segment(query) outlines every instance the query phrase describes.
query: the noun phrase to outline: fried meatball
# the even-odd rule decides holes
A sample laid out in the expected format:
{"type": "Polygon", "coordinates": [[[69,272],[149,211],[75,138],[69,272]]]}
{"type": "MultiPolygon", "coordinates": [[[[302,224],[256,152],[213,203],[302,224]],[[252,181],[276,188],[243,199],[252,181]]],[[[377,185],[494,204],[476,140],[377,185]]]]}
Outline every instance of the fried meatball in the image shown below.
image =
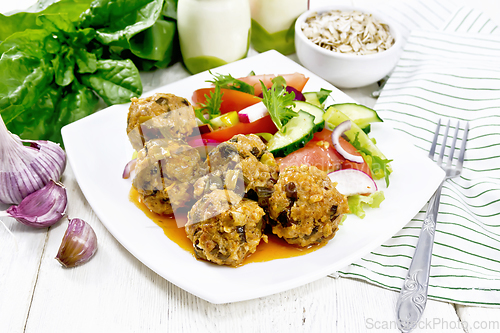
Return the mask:
{"type": "Polygon", "coordinates": [[[196,257],[221,265],[238,266],[249,255],[255,251],[262,237],[267,240],[267,236],[263,235],[264,223],[263,219],[264,211],[256,202],[243,198],[231,191],[225,190],[215,190],[203,196],[192,208],[188,214],[188,221],[185,228],[188,237],[192,242],[196,257]]]}
{"type": "Polygon", "coordinates": [[[194,110],[190,103],[184,98],[172,94],[162,93],[157,93],[152,96],[141,98],[132,98],[127,120],[127,133],[132,144],[136,150],[140,150],[146,142],[152,139],[163,138],[174,138],[183,139],[191,134],[197,126],[194,110]]]}
{"type": "Polygon", "coordinates": [[[343,214],[349,212],[347,198],[336,190],[335,186],[326,173],[313,166],[303,165],[299,167],[295,166],[287,167],[281,172],[273,193],[269,201],[270,223],[272,227],[272,232],[289,243],[303,247],[327,241],[334,237],[343,214]]]}
{"type": "Polygon", "coordinates": [[[172,214],[176,208],[185,206],[193,197],[193,184],[199,178],[208,173],[208,167],[206,163],[202,161],[198,151],[187,145],[183,140],[161,139],[149,140],[144,147],[138,153],[136,168],[136,175],[133,181],[133,185],[137,190],[142,200],[149,209],[154,212],[160,214],[172,214]]]}
{"type": "Polygon", "coordinates": [[[222,173],[219,169],[200,178],[195,182],[193,186],[194,188],[193,192],[195,199],[199,199],[204,195],[218,189],[224,189],[224,178],[222,173]]]}
{"type": "Polygon", "coordinates": [[[208,158],[211,171],[220,171],[224,174],[224,179],[227,184],[228,174],[231,180],[229,183],[234,184],[236,178],[235,173],[241,172],[244,183],[244,191],[248,197],[256,200],[260,200],[262,205],[266,206],[266,200],[270,197],[273,188],[278,178],[279,167],[274,158],[273,154],[268,151],[266,146],[258,136],[253,134],[245,135],[240,134],[235,136],[230,140],[219,145],[211,151],[208,158]],[[232,174],[227,172],[233,170],[232,174]]]}

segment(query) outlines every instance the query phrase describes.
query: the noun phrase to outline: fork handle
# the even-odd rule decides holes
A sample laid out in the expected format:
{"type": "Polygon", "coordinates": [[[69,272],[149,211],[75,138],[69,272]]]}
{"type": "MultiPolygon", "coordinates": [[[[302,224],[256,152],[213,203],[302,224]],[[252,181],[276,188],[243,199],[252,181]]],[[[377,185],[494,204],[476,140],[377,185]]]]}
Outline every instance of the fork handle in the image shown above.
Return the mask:
{"type": "Polygon", "coordinates": [[[413,258],[410,265],[408,272],[400,293],[396,307],[397,325],[401,332],[406,333],[413,330],[422,316],[427,300],[428,283],[436,223],[442,186],[441,184],[429,202],[424,220],[413,258]]]}

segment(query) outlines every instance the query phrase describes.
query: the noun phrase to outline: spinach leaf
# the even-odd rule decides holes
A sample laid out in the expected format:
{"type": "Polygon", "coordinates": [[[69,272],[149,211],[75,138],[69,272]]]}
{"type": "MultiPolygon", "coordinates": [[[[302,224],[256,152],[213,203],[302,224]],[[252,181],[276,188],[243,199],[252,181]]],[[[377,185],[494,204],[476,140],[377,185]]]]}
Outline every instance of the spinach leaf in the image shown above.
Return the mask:
{"type": "Polygon", "coordinates": [[[29,108],[12,120],[8,125],[10,131],[17,134],[22,138],[39,138],[50,139],[53,134],[53,126],[56,126],[57,117],[54,117],[54,111],[60,99],[62,92],[54,83],[39,100],[34,103],[34,107],[29,108]]]}
{"type": "Polygon", "coordinates": [[[142,84],[140,80],[139,72],[131,60],[99,60],[97,63],[97,69],[95,73],[89,74],[85,74],[81,76],[82,83],[96,92],[108,105],[125,103],[129,102],[132,97],[138,97],[142,92],[142,84]]]}
{"type": "Polygon", "coordinates": [[[131,52],[138,57],[151,60],[161,61],[166,58],[172,58],[173,49],[176,30],[176,23],[173,21],[167,21],[159,18],[151,27],[133,36],[129,40],[129,44],[131,52]]]}
{"type": "Polygon", "coordinates": [[[137,0],[133,1],[127,0],[95,0],[89,10],[82,13],[80,27],[84,28],[89,27],[94,27],[97,31],[97,40],[106,45],[113,45],[128,48],[128,40],[136,34],[152,26],[160,16],[163,4],[163,0],[137,0]]]}
{"type": "MultiPolygon", "coordinates": [[[[39,58],[44,57],[46,53],[45,46],[47,41],[52,41],[52,37],[51,33],[45,30],[27,30],[22,32],[18,32],[12,35],[0,44],[0,53],[4,53],[10,50],[22,50],[22,52],[28,56],[39,58]]],[[[59,41],[54,41],[56,45],[60,45],[59,41]]]]}
{"type": "Polygon", "coordinates": [[[37,17],[41,14],[55,14],[64,12],[71,22],[77,22],[81,13],[90,7],[90,3],[94,0],[60,0],[60,1],[53,3],[48,6],[44,6],[43,1],[40,1],[33,6],[26,12],[21,12],[10,15],[4,15],[0,14],[0,41],[4,41],[8,37],[17,32],[25,31],[27,29],[42,29],[36,22],[37,17]]]}
{"type": "Polygon", "coordinates": [[[95,54],[93,53],[88,52],[82,49],[78,49],[76,50],[75,51],[75,58],[76,64],[78,68],[78,73],[94,73],[97,69],[97,58],[95,54]]]}
{"type": "Polygon", "coordinates": [[[49,140],[62,143],[61,130],[63,126],[70,123],[85,117],[95,112],[99,101],[98,97],[88,88],[76,82],[65,92],[63,97],[60,100],[55,109],[54,115],[56,120],[51,135],[49,136],[49,140]]]}
{"type": "Polygon", "coordinates": [[[0,111],[6,125],[25,110],[31,108],[38,99],[45,94],[54,77],[53,69],[50,61],[46,58],[41,50],[37,50],[41,42],[35,38],[43,38],[43,35],[36,33],[30,34],[35,40],[29,41],[30,31],[15,34],[16,39],[25,41],[26,45],[20,46],[0,45],[0,49],[10,47],[7,51],[4,51],[0,59],[0,111]]]}
{"type": "Polygon", "coordinates": [[[137,0],[133,1],[121,0],[96,0],[88,10],[82,13],[80,27],[91,27],[96,29],[96,38],[101,44],[110,46],[110,51],[118,58],[131,58],[137,66],[146,69],[150,69],[154,66],[159,67],[164,67],[171,63],[174,58],[174,53],[178,48],[176,23],[173,18],[176,14],[176,0],[165,1],[161,0],[137,0]]]}
{"type": "Polygon", "coordinates": [[[68,15],[63,13],[64,14],[42,14],[37,17],[36,22],[39,26],[44,28],[45,30],[53,32],[66,32],[70,33],[76,31],[74,23],[69,20],[68,15]]]}
{"type": "Polygon", "coordinates": [[[162,10],[162,14],[164,17],[172,19],[177,20],[177,8],[178,0],[165,0],[163,6],[162,10]]]}
{"type": "Polygon", "coordinates": [[[74,68],[73,49],[64,45],[62,53],[56,55],[54,59],[51,61],[53,65],[55,76],[55,80],[56,84],[63,87],[69,85],[75,79],[74,72],[74,68]]]}
{"type": "Polygon", "coordinates": [[[96,94],[90,89],[80,84],[77,83],[72,86],[72,90],[63,97],[57,107],[60,114],[57,122],[67,124],[85,117],[95,112],[99,100],[96,94]]]}

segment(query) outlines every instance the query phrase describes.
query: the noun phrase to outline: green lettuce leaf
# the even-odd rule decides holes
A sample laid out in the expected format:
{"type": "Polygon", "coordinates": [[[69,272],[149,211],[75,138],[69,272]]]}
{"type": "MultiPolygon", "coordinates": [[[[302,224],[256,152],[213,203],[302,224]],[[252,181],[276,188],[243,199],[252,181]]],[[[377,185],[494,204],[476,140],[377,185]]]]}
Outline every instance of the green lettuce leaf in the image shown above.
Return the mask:
{"type": "Polygon", "coordinates": [[[364,206],[367,205],[372,208],[378,208],[385,198],[383,191],[377,191],[368,196],[360,195],[354,195],[348,197],[348,203],[350,211],[357,216],[362,219],[364,218],[366,214],[364,210],[364,206]]]}

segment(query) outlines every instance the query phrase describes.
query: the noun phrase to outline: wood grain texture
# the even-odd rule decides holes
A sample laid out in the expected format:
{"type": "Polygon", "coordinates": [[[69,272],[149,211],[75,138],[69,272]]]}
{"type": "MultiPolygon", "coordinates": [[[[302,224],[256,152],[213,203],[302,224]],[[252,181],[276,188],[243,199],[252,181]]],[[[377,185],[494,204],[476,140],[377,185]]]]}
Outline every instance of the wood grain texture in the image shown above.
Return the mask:
{"type": "Polygon", "coordinates": [[[471,306],[455,305],[457,313],[465,328],[465,332],[470,333],[496,333],[500,332],[500,309],[496,308],[473,307],[471,306]]]}
{"type": "Polygon", "coordinates": [[[0,332],[22,332],[29,312],[35,284],[38,277],[38,271],[43,251],[47,238],[47,228],[39,229],[34,229],[24,225],[11,218],[1,218],[5,225],[12,233],[12,235],[0,224],[0,332]]]}
{"type": "MultiPolygon", "coordinates": [[[[82,266],[72,269],[62,268],[54,258],[67,225],[66,220],[50,230],[40,269],[25,332],[156,332],[160,331],[177,332],[248,332],[263,331],[275,326],[278,331],[297,332],[374,332],[379,328],[386,332],[397,332],[393,310],[397,299],[397,293],[370,285],[364,282],[350,279],[334,279],[326,277],[304,286],[264,298],[229,304],[215,305],[198,298],[168,282],[149,269],[127,252],[112,236],[91,211],[74,178],[69,165],[64,178],[71,204],[68,208],[68,216],[82,218],[92,225],[98,237],[99,247],[96,257],[82,266]]],[[[429,301],[424,321],[440,320],[459,321],[452,304],[429,301]]],[[[441,332],[459,332],[462,330],[444,330],[441,332]]],[[[415,331],[428,332],[426,328],[415,331]]],[[[8,332],[22,332],[16,329],[8,332]]]]}

